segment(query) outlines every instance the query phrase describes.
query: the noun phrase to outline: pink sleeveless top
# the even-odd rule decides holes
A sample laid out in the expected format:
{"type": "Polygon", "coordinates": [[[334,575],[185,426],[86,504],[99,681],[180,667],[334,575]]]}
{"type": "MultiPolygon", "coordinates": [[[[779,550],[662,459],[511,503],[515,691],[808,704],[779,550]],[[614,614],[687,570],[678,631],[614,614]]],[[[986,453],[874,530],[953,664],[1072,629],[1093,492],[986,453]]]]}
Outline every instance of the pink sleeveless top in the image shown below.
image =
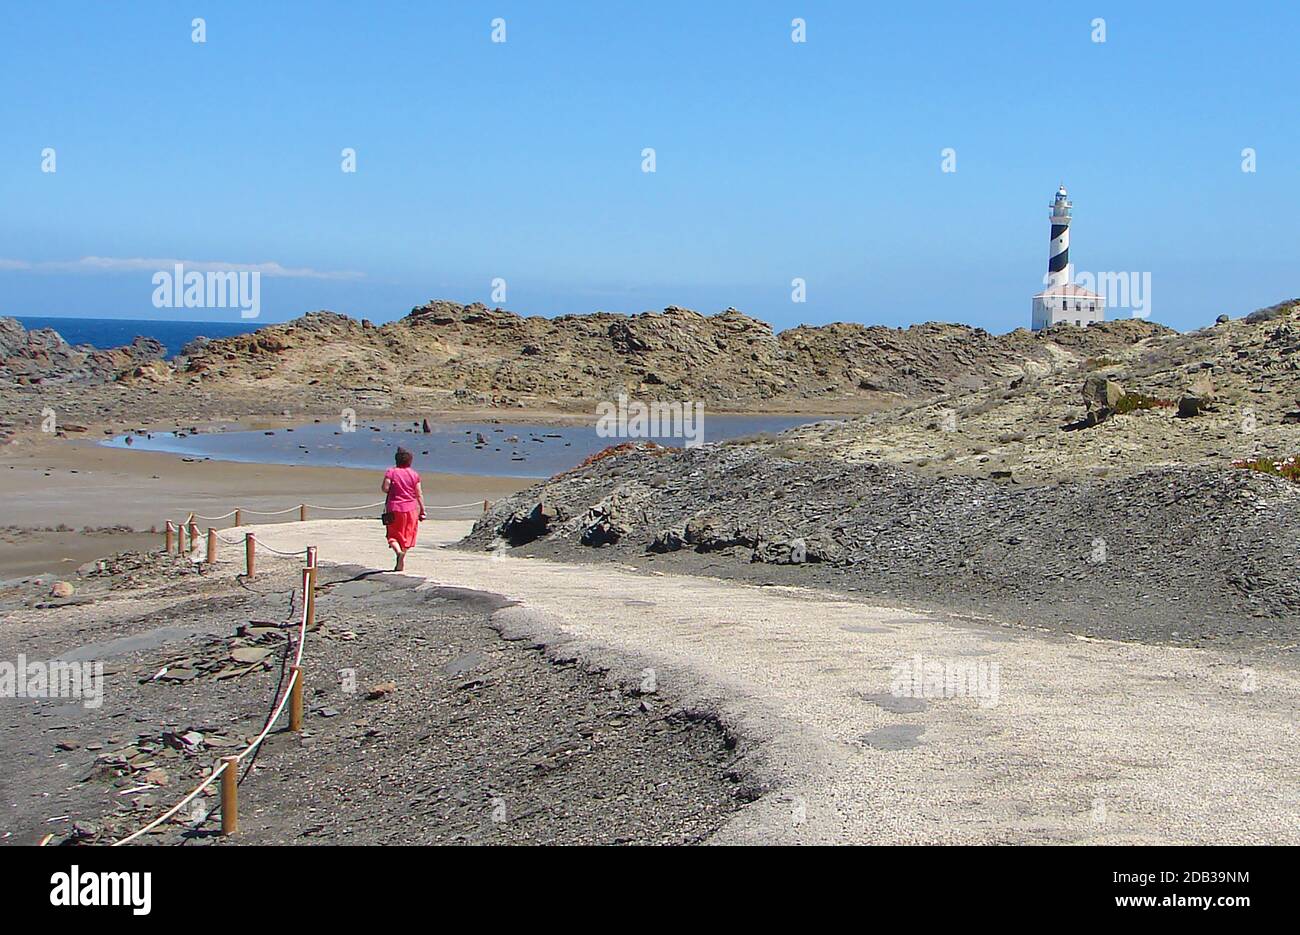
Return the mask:
{"type": "Polygon", "coordinates": [[[386,503],[386,510],[390,512],[399,512],[418,511],[420,507],[416,486],[420,483],[420,476],[414,469],[393,467],[386,470],[385,476],[390,482],[386,503]]]}

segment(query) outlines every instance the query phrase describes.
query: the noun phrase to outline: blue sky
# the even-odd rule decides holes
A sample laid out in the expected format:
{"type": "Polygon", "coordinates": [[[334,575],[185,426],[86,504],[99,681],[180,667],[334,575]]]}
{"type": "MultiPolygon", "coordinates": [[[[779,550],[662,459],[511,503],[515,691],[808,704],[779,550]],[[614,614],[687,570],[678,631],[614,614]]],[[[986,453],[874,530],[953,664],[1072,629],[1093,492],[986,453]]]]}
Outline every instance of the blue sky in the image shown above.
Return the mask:
{"type": "Polygon", "coordinates": [[[923,3],[723,2],[197,3],[3,5],[0,16],[0,314],[233,319],[237,312],[154,309],[150,279],[158,258],[270,266],[262,281],[262,320],[282,320],[319,307],[386,321],[431,298],[491,302],[492,279],[506,280],[506,307],[524,314],[639,311],[677,304],[712,313],[732,305],[781,327],[842,320],[893,325],[953,319],[1003,332],[1026,323],[1047,262],[1047,203],[1062,180],[1076,203],[1071,256],[1078,270],[1150,272],[1152,318],[1184,329],[1300,294],[1294,218],[1300,182],[1295,62],[1300,6],[1292,3],[923,3]],[[206,43],[191,42],[192,17],[206,19],[206,43]],[[340,171],[343,148],[357,150],[357,172],[340,171]],[[791,302],[792,278],[806,280],[807,302],[791,302]],[[492,18],[506,20],[506,43],[491,42],[492,18]],[[791,42],[793,18],[806,19],[807,42],[791,42]],[[641,172],[643,147],[656,149],[656,172],[641,172]],[[956,150],[956,173],[940,171],[944,148],[956,150]],[[57,172],[41,172],[44,148],[55,148],[57,172]],[[1257,151],[1257,172],[1241,171],[1244,148],[1257,151]],[[1092,42],[1094,18],[1105,18],[1106,42],[1092,42]]]}

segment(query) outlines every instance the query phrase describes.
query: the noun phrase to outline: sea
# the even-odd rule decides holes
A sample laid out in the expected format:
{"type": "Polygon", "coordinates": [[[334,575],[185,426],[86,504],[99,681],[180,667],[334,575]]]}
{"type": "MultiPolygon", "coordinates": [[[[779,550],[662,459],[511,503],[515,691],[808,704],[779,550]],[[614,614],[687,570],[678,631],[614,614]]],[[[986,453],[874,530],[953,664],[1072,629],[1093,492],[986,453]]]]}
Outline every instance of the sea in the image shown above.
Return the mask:
{"type": "Polygon", "coordinates": [[[152,337],[165,346],[168,358],[176,356],[187,343],[197,337],[222,338],[250,332],[268,323],[115,319],[60,317],[13,316],[27,329],[50,328],[56,331],[71,345],[88,344],[96,348],[107,349],[129,344],[137,336],[152,337]]]}

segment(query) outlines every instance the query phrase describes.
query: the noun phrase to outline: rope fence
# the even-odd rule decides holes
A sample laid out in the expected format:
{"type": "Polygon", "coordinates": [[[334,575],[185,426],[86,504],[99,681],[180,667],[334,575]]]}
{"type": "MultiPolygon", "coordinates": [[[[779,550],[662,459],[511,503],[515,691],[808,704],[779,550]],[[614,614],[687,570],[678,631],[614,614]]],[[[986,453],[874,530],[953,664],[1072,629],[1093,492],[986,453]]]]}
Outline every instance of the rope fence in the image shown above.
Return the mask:
{"type": "MultiPolygon", "coordinates": [[[[214,522],[234,517],[234,526],[242,525],[242,515],[261,516],[276,516],[289,514],[295,511],[299,512],[301,520],[306,520],[306,510],[319,510],[331,512],[357,512],[383,506],[386,501],[382,501],[354,506],[332,506],[319,504],[305,503],[278,510],[266,511],[243,508],[236,508],[215,516],[193,513],[188,515],[190,519],[214,522]]],[[[426,506],[426,511],[439,510],[464,509],[482,504],[484,513],[489,507],[490,501],[486,500],[478,500],[457,504],[438,504],[426,506]]]]}
{"type": "MultiPolygon", "coordinates": [[[[289,667],[290,677],[259,734],[237,755],[223,757],[200,783],[169,809],[139,829],[112,843],[114,847],[131,843],[172,819],[214,783],[221,780],[221,817],[223,834],[237,833],[237,813],[238,766],[261,746],[288,707],[290,712],[290,732],[302,731],[304,684],[302,666],[307,630],[314,623],[317,570],[317,548],[311,545],[306,549],[301,588],[302,599],[293,664],[289,667]]],[[[243,515],[274,516],[298,511],[300,521],[306,521],[308,508],[346,513],[382,507],[385,500],[359,506],[335,507],[307,503],[277,511],[259,511],[237,508],[216,516],[190,513],[184,522],[165,521],[165,552],[190,555],[198,549],[199,533],[197,520],[217,521],[233,517],[235,527],[242,526],[243,515]]],[[[304,553],[283,551],[257,541],[254,532],[244,533],[246,578],[255,577],[255,557],[258,546],[276,555],[292,558],[304,553]]],[[[212,527],[208,527],[206,562],[212,565],[218,560],[218,543],[238,546],[240,538],[228,538],[212,527]]],[[[483,513],[488,511],[491,502],[485,499],[461,504],[427,506],[426,510],[462,509],[482,504],[483,513]]],[[[47,844],[52,835],[47,835],[41,844],[47,844]]]]}
{"type": "Polygon", "coordinates": [[[236,834],[238,824],[237,789],[238,783],[237,766],[260,747],[281,717],[286,707],[290,705],[290,731],[301,732],[303,709],[303,681],[301,665],[305,649],[305,640],[314,603],[316,550],[313,546],[308,552],[309,565],[302,569],[302,598],[295,652],[289,680],[261,731],[247,746],[236,755],[223,757],[208,776],[188,794],[168,810],[141,828],[113,843],[114,847],[130,843],[170,820],[219,778],[222,782],[221,802],[222,834],[236,834]]]}
{"type": "MultiPolygon", "coordinates": [[[[307,521],[309,509],[333,512],[360,512],[385,505],[385,500],[354,506],[332,506],[304,503],[280,510],[262,511],[237,508],[216,516],[191,513],[182,521],[165,520],[164,552],[180,555],[192,555],[199,550],[200,531],[197,520],[218,521],[233,517],[233,527],[244,526],[243,515],[260,516],[279,516],[298,511],[300,523],[307,521]]],[[[292,558],[297,552],[286,552],[256,541],[254,533],[246,532],[243,537],[246,553],[246,577],[254,577],[255,551],[258,546],[273,554],[292,558]]],[[[206,531],[207,540],[206,562],[213,565],[217,562],[219,544],[238,545],[241,539],[227,537],[211,526],[206,531]]],[[[481,505],[484,514],[490,509],[491,501],[484,499],[464,503],[426,505],[426,511],[464,509],[481,505]]]]}

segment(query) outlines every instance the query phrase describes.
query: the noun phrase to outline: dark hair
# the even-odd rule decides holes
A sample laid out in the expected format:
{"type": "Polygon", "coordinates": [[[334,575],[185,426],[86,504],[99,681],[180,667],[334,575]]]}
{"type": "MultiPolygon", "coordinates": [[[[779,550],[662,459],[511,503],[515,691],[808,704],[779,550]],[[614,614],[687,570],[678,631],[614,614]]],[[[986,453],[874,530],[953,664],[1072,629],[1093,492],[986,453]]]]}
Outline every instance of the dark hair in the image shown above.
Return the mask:
{"type": "Polygon", "coordinates": [[[403,468],[410,467],[413,461],[413,457],[412,452],[400,446],[395,453],[395,463],[397,467],[403,468]]]}

